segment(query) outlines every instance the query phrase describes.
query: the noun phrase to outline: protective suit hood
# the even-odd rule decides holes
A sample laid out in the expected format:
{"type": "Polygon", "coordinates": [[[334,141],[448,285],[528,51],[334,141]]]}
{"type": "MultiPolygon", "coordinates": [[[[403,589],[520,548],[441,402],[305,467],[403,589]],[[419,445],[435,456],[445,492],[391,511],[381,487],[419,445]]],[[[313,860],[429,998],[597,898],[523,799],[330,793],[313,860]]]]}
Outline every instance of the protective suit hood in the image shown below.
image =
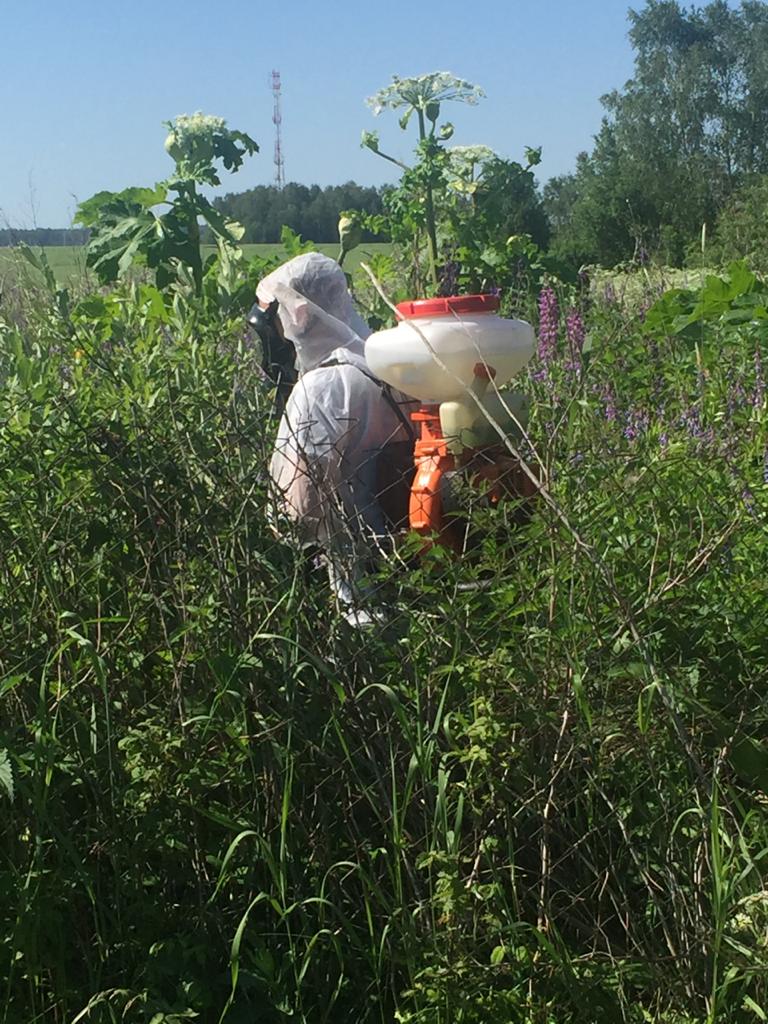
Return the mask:
{"type": "Polygon", "coordinates": [[[279,314],[285,335],[295,346],[299,373],[303,374],[319,366],[340,349],[363,358],[364,352],[363,341],[371,332],[354,308],[343,270],[334,260],[320,253],[307,253],[294,258],[279,267],[260,282],[256,292],[259,302],[267,304],[276,299],[279,303],[279,314]]]}

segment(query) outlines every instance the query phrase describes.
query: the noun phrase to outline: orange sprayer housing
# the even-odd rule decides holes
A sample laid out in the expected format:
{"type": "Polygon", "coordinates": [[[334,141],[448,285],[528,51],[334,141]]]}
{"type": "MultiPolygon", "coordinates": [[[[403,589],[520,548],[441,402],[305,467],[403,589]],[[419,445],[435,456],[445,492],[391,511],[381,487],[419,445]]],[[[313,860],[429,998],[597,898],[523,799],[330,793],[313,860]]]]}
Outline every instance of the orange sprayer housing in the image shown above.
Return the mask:
{"type": "Polygon", "coordinates": [[[420,425],[420,437],[416,440],[414,448],[415,473],[411,488],[409,507],[409,524],[413,530],[423,536],[433,536],[438,535],[440,539],[447,540],[447,528],[443,520],[441,481],[446,472],[455,468],[455,457],[447,451],[447,443],[441,431],[438,405],[428,405],[411,414],[412,421],[420,425]]]}
{"type": "Polygon", "coordinates": [[[420,426],[420,436],[415,443],[414,450],[415,472],[411,487],[409,505],[409,524],[411,529],[426,539],[429,548],[434,542],[458,551],[463,547],[463,531],[459,523],[446,512],[444,499],[446,475],[456,470],[465,470],[468,480],[484,493],[486,501],[493,507],[506,496],[529,499],[536,494],[538,487],[522,470],[518,462],[501,446],[484,449],[466,449],[458,456],[451,453],[441,428],[438,405],[425,405],[411,415],[412,420],[420,426]]]}

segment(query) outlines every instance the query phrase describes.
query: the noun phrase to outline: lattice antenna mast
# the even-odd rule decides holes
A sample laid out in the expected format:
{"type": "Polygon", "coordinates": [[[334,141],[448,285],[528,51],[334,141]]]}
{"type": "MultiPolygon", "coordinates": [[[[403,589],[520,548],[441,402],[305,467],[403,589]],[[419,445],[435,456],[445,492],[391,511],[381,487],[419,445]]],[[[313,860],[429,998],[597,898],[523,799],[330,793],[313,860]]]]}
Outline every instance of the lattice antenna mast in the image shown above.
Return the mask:
{"type": "Polygon", "coordinates": [[[281,88],[281,77],[279,71],[273,70],[271,76],[271,86],[274,100],[272,120],[275,126],[275,146],[274,150],[275,182],[278,189],[282,189],[285,184],[285,172],[282,145],[282,137],[281,88]]]}

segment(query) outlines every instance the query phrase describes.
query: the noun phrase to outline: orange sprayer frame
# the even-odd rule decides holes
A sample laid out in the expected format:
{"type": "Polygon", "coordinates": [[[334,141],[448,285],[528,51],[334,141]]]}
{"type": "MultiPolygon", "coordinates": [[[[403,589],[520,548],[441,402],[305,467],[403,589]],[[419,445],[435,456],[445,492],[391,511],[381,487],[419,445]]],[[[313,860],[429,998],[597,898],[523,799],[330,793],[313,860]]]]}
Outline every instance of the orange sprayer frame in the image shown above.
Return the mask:
{"type": "MultiPolygon", "coordinates": [[[[442,432],[439,404],[424,405],[411,415],[412,420],[420,425],[420,436],[413,447],[416,470],[410,494],[409,519],[411,528],[421,535],[437,535],[439,542],[452,547],[452,531],[444,522],[441,489],[441,479],[444,473],[456,468],[456,458],[448,450],[447,443],[442,432]]],[[[475,393],[482,396],[489,381],[497,375],[495,369],[479,362],[474,368],[475,393]]]]}
{"type": "Polygon", "coordinates": [[[440,482],[443,474],[456,466],[454,456],[448,452],[447,445],[440,426],[439,405],[425,406],[411,414],[411,419],[421,427],[419,439],[415,443],[414,449],[415,473],[411,488],[409,506],[409,524],[414,531],[423,536],[438,536],[439,540],[451,546],[444,524],[440,482]]]}
{"type": "Polygon", "coordinates": [[[427,540],[426,548],[435,542],[456,550],[462,546],[454,524],[445,521],[441,481],[444,474],[461,466],[469,468],[473,479],[486,488],[486,494],[492,505],[496,505],[506,494],[526,499],[532,499],[539,488],[522,471],[516,459],[511,458],[507,452],[494,449],[487,451],[484,457],[482,452],[467,450],[458,460],[448,449],[447,442],[442,432],[438,405],[428,405],[411,414],[412,421],[420,425],[420,436],[414,447],[415,473],[411,487],[409,502],[409,526],[427,540]]]}

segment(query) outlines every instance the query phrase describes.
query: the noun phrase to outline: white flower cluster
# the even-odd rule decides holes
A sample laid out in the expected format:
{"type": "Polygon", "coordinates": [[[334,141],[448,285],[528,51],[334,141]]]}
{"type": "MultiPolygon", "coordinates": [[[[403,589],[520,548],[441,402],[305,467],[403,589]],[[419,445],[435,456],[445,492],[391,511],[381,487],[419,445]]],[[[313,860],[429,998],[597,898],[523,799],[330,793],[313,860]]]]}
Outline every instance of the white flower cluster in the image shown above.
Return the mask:
{"type": "Polygon", "coordinates": [[[451,176],[448,181],[449,186],[456,192],[471,194],[477,190],[477,179],[482,172],[483,165],[497,156],[493,150],[484,145],[465,145],[452,147],[448,150],[450,163],[449,167],[451,176]]]}
{"type": "Polygon", "coordinates": [[[190,115],[182,114],[177,116],[171,123],[172,128],[181,138],[198,135],[206,135],[218,130],[223,130],[226,126],[226,119],[213,115],[208,115],[198,111],[190,115]]]}
{"type": "Polygon", "coordinates": [[[214,154],[213,138],[216,133],[225,130],[227,122],[223,118],[198,112],[191,115],[182,114],[166,124],[170,130],[165,142],[165,149],[177,163],[193,166],[209,163],[214,154]]]}
{"type": "Polygon", "coordinates": [[[454,146],[450,148],[449,153],[451,164],[458,170],[475,166],[483,163],[496,157],[497,155],[490,147],[480,144],[476,145],[466,145],[454,146]]]}
{"type": "Polygon", "coordinates": [[[736,913],[734,913],[729,922],[729,931],[733,934],[753,934],[757,940],[757,945],[764,949],[768,949],[768,891],[760,890],[739,900],[736,913]]]}
{"type": "Polygon", "coordinates": [[[429,103],[440,103],[444,101],[455,100],[475,105],[485,94],[481,88],[448,72],[435,72],[430,74],[409,78],[393,77],[392,84],[379,91],[366,101],[376,115],[387,109],[396,109],[405,106],[423,110],[429,103]]]}

